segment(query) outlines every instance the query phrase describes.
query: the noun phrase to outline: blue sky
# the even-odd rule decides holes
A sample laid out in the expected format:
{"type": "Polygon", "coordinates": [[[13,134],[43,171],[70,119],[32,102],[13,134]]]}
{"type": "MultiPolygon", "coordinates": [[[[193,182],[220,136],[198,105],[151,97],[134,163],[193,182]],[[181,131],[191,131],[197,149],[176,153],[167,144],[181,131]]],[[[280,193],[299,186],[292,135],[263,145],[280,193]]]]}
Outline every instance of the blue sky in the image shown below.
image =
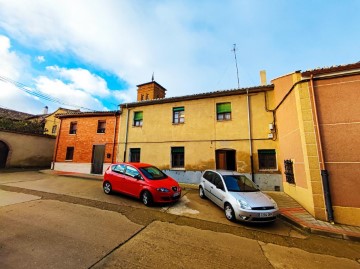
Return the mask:
{"type": "Polygon", "coordinates": [[[105,1],[96,0],[58,1],[34,0],[30,2],[17,0],[0,0],[0,76],[22,83],[38,95],[45,95],[60,102],[53,102],[27,94],[11,84],[0,81],[0,106],[35,114],[40,114],[46,104],[52,113],[58,106],[73,108],[81,107],[96,110],[114,110],[120,103],[136,101],[136,85],[149,82],[154,71],[156,81],[167,88],[167,97],[236,88],[237,82],[234,55],[231,50],[236,42],[240,82],[240,88],[259,85],[259,70],[266,70],[269,84],[276,77],[295,71],[351,63],[360,61],[360,0],[299,1],[292,0],[204,1],[179,0],[105,1]]]}

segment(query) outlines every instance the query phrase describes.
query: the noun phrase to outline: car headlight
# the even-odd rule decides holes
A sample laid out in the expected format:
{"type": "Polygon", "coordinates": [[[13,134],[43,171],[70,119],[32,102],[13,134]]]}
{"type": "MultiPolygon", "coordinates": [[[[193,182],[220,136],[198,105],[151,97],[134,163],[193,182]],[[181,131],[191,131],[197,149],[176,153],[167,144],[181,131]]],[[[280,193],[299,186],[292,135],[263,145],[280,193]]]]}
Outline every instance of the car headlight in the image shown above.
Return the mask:
{"type": "Polygon", "coordinates": [[[244,200],[241,199],[237,200],[237,201],[241,209],[246,209],[250,210],[251,208],[247,202],[244,200]]]}
{"type": "Polygon", "coordinates": [[[169,192],[170,190],[166,188],[157,188],[157,191],[162,192],[169,192]]]}

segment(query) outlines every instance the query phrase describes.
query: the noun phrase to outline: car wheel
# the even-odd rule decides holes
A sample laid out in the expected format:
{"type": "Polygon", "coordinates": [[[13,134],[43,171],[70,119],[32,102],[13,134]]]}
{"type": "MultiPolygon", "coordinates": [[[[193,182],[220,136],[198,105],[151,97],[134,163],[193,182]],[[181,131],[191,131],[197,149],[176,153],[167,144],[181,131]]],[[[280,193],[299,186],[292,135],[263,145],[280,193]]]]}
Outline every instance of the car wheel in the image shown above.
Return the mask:
{"type": "Polygon", "coordinates": [[[205,199],[206,197],[206,196],[202,187],[200,185],[199,190],[199,194],[200,198],[205,199]]]}
{"type": "Polygon", "coordinates": [[[103,187],[104,193],[107,194],[111,194],[112,190],[112,187],[110,182],[104,182],[103,187]]]}
{"type": "Polygon", "coordinates": [[[226,218],[230,221],[235,221],[235,213],[232,206],[228,203],[226,203],[224,207],[224,211],[226,218]]]}
{"type": "Polygon", "coordinates": [[[153,201],[152,198],[152,196],[150,192],[148,191],[144,191],[141,196],[141,199],[144,205],[147,206],[151,206],[153,201]]]}

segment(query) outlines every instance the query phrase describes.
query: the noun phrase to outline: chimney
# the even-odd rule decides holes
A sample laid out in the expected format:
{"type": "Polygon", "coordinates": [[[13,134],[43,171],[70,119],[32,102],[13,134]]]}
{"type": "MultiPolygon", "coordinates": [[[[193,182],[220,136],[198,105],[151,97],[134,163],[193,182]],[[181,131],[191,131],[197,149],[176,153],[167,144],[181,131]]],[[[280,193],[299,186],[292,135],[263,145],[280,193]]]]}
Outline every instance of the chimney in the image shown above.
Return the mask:
{"type": "Polygon", "coordinates": [[[48,106],[45,106],[43,112],[43,114],[48,114],[48,106]]]}
{"type": "Polygon", "coordinates": [[[267,85],[266,72],[265,70],[261,70],[260,73],[260,85],[262,86],[267,85]]]}

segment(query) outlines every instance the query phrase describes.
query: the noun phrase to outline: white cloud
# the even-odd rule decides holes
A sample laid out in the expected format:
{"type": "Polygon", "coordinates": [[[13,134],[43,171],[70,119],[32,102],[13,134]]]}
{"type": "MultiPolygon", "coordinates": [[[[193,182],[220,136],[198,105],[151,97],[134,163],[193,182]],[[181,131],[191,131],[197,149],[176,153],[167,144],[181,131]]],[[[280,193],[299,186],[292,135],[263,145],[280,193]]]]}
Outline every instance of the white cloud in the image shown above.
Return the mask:
{"type": "Polygon", "coordinates": [[[131,88],[127,90],[118,91],[120,90],[115,91],[115,90],[111,92],[111,93],[119,104],[124,103],[134,102],[136,100],[137,96],[137,89],[133,88],[131,88]]]}
{"type": "Polygon", "coordinates": [[[48,66],[47,69],[53,71],[57,75],[64,79],[69,80],[72,88],[84,91],[92,95],[97,96],[105,97],[109,95],[111,91],[107,88],[107,84],[104,79],[96,75],[89,72],[88,70],[80,68],[73,69],[61,68],[57,66],[48,66]]]}
{"type": "MultiPolygon", "coordinates": [[[[214,82],[220,81],[218,69],[223,70],[233,58],[230,52],[232,43],[224,44],[222,40],[214,38],[212,32],[215,25],[208,22],[210,15],[202,15],[201,5],[195,4],[190,5],[176,1],[148,1],[109,1],[105,4],[101,1],[62,1],[58,6],[52,2],[37,0],[28,5],[24,5],[22,1],[3,1],[0,13],[0,26],[24,44],[55,52],[70,52],[88,63],[116,74],[129,83],[131,88],[138,84],[149,82],[153,71],[157,81],[168,89],[168,96],[187,94],[194,92],[214,90],[214,82]],[[199,19],[204,19],[197,27],[193,26],[199,19]],[[214,57],[208,57],[209,53],[219,55],[214,57]]],[[[222,85],[215,86],[226,88],[231,84],[235,87],[236,83],[227,83],[229,79],[222,79],[222,85]]]]}
{"type": "MultiPolygon", "coordinates": [[[[67,84],[62,81],[58,79],[51,79],[44,76],[40,76],[35,79],[35,85],[37,90],[54,98],[59,99],[65,104],[73,105],[76,104],[76,106],[81,107],[88,108],[94,110],[106,110],[106,109],[99,100],[88,93],[84,91],[78,89],[72,84],[67,84]]],[[[61,106],[67,106],[65,105],[58,105],[61,106]]]]}
{"type": "MultiPolygon", "coordinates": [[[[18,81],[29,78],[30,74],[27,72],[30,70],[30,66],[26,57],[20,56],[11,50],[11,44],[9,38],[4,36],[0,35],[0,76],[6,79],[5,80],[18,81]]],[[[25,93],[11,83],[0,78],[0,106],[7,108],[32,114],[41,113],[41,108],[45,105],[40,102],[35,98],[29,94],[25,93]]]]}
{"type": "Polygon", "coordinates": [[[38,56],[34,59],[39,63],[41,63],[45,62],[45,57],[43,56],[38,56]]]}
{"type": "Polygon", "coordinates": [[[53,66],[47,68],[52,71],[54,78],[47,77],[43,75],[33,78],[31,72],[32,71],[29,59],[26,55],[19,55],[11,50],[11,44],[9,38],[0,35],[0,76],[5,79],[0,79],[0,106],[16,110],[33,114],[41,114],[44,106],[48,105],[50,113],[60,107],[78,108],[66,105],[66,104],[79,106],[96,110],[108,110],[95,96],[107,96],[111,93],[104,80],[98,76],[90,73],[87,69],[66,69],[53,66]],[[51,98],[58,99],[61,103],[52,102],[37,97],[23,91],[7,80],[9,80],[30,85],[32,86],[24,88],[38,94],[45,94],[51,98]]]}
{"type": "MultiPolygon", "coordinates": [[[[359,24],[359,17],[354,13],[358,4],[341,5],[332,3],[326,10],[320,8],[320,2],[312,9],[283,1],[275,5],[270,1],[250,1],[242,0],[216,1],[166,0],[158,1],[76,0],[49,1],[43,0],[33,0],[26,4],[21,0],[0,0],[0,30],[13,38],[23,47],[40,51],[43,55],[54,54],[55,58],[63,56],[76,58],[74,62],[93,66],[92,70],[100,70],[115,74],[129,85],[128,90],[114,93],[119,100],[127,100],[136,96],[135,85],[150,81],[152,73],[155,72],[155,80],[168,89],[167,97],[238,87],[232,45],[237,44],[240,87],[259,85],[259,70],[267,69],[268,78],[272,78],[299,69],[315,61],[317,67],[325,62],[332,64],[351,62],[358,58],[359,39],[354,34],[358,30],[353,27],[359,24]],[[338,36],[336,42],[330,39],[334,36],[338,36]],[[303,18],[305,14],[308,19],[305,24],[303,18]],[[341,19],[333,20],[334,14],[341,19]],[[299,33],[303,34],[299,43],[299,33]],[[303,46],[310,43],[315,46],[303,46]],[[323,44],[327,44],[325,51],[323,44]]],[[[70,71],[64,71],[62,79],[70,80],[77,88],[99,97],[108,96],[107,89],[100,79],[92,78],[90,73],[70,71]],[[85,83],[92,81],[100,88],[94,89],[85,83]]]]}

